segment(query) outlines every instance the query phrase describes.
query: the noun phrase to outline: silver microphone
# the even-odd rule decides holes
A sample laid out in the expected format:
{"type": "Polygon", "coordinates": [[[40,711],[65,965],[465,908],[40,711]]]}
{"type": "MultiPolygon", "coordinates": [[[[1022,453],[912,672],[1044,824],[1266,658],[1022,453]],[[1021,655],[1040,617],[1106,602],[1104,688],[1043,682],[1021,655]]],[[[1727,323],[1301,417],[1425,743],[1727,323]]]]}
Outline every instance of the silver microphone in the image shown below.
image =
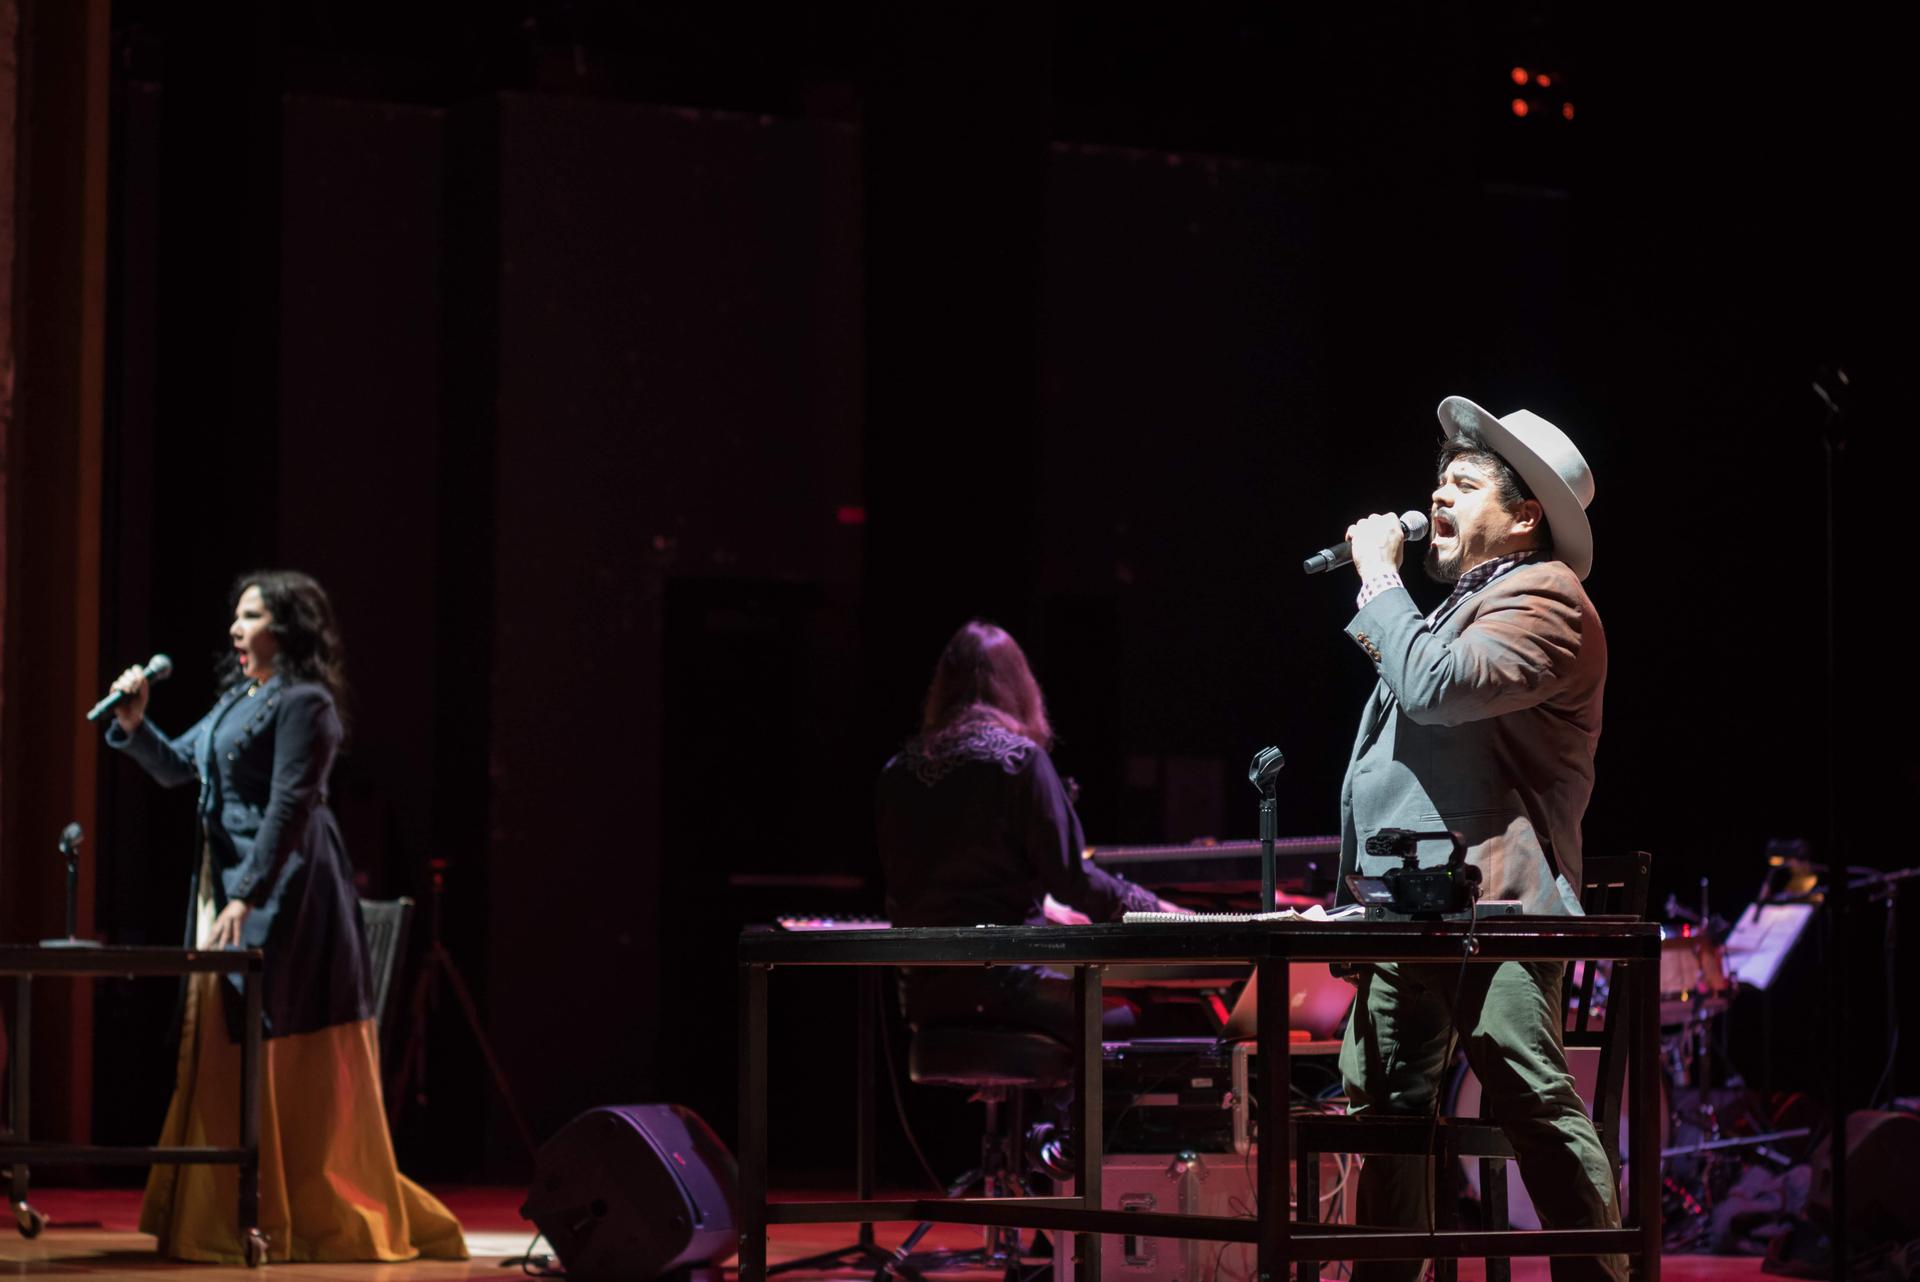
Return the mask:
{"type": "MultiPolygon", "coordinates": [[[[1352,559],[1352,550],[1349,542],[1344,541],[1320,551],[1302,562],[1304,572],[1310,574],[1321,573],[1350,563],[1352,559]]],[[[1429,531],[1429,520],[1425,512],[1409,510],[1398,517],[1407,541],[1416,542],[1425,539],[1429,531]]]]}
{"type": "MultiPolygon", "coordinates": [[[[162,653],[154,655],[143,669],[143,674],[148,681],[164,680],[173,672],[173,663],[168,655],[162,653]]],[[[96,721],[125,698],[123,691],[114,690],[92,707],[85,716],[88,721],[96,721]]]]}

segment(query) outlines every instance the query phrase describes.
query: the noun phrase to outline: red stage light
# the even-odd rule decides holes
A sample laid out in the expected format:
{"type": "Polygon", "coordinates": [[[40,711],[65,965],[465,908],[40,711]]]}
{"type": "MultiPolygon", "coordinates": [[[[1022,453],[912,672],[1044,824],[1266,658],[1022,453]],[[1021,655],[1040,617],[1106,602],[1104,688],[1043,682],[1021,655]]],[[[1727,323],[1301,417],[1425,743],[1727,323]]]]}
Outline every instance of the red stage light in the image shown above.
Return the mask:
{"type": "Polygon", "coordinates": [[[837,523],[844,526],[859,526],[864,525],[866,517],[864,506],[845,505],[838,508],[836,514],[837,523]]]}
{"type": "Polygon", "coordinates": [[[1574,118],[1575,112],[1574,105],[1570,102],[1564,102],[1561,109],[1561,113],[1564,119],[1570,121],[1574,118]]]}
{"type": "Polygon", "coordinates": [[[1527,84],[1530,78],[1529,74],[1525,67],[1517,66],[1512,69],[1511,74],[1512,81],[1517,85],[1523,85],[1527,84]]]}
{"type": "Polygon", "coordinates": [[[1552,83],[1552,77],[1547,74],[1543,73],[1535,76],[1535,83],[1541,87],[1550,87],[1552,83]]]}
{"type": "Polygon", "coordinates": [[[1526,99],[1516,98],[1511,101],[1511,111],[1517,117],[1525,118],[1529,113],[1530,107],[1526,99]]]}

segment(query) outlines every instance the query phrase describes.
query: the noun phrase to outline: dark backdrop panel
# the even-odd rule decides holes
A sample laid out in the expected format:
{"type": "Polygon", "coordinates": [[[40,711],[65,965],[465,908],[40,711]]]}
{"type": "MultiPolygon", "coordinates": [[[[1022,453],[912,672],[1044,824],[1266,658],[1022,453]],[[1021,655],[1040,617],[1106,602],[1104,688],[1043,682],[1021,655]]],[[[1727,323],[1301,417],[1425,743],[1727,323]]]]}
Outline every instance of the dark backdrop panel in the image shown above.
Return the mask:
{"type": "Polygon", "coordinates": [[[1345,657],[1310,619],[1325,612],[1326,582],[1299,583],[1298,560],[1339,530],[1322,510],[1338,445],[1328,398],[1326,345],[1315,323],[1324,306],[1322,198],[1316,178],[1274,165],[1214,157],[1056,146],[1049,171],[1047,276],[1044,319],[1045,501],[1040,504],[1048,610],[1042,672],[1055,709],[1061,767],[1087,785],[1081,809],[1091,840],[1107,842],[1242,836],[1255,832],[1254,798],[1243,771],[1255,748],[1277,742],[1291,759],[1281,792],[1284,829],[1291,833],[1331,831],[1329,799],[1339,777],[1320,732],[1348,691],[1322,677],[1345,657]]]}
{"type": "Polygon", "coordinates": [[[331,793],[365,894],[422,893],[421,866],[436,850],[429,830],[435,742],[431,685],[436,607],[436,424],[439,418],[443,114],[426,108],[294,97],[286,102],[283,192],[279,560],[313,574],[328,588],[347,643],[355,730],[332,778],[331,793]]]}
{"type": "MultiPolygon", "coordinates": [[[[169,89],[131,78],[116,85],[113,125],[116,172],[110,253],[110,385],[105,421],[103,636],[98,660],[101,681],[160,650],[172,654],[176,674],[156,690],[149,713],[163,731],[180,734],[206,709],[213,691],[213,661],[228,649],[226,592],[232,575],[274,553],[279,437],[274,410],[278,352],[279,172],[278,95],[255,78],[249,52],[268,27],[221,26],[217,15],[200,14],[174,68],[179,80],[169,89]]],[[[176,943],[181,939],[196,851],[191,789],[164,793],[119,753],[101,754],[98,921],[104,936],[118,943],[176,943]]],[[[96,1134],[109,1143],[148,1143],[160,1124],[175,1065],[167,1044],[175,1004],[171,985],[149,981],[101,984],[94,1047],[102,1081],[120,1080],[126,1063],[142,1066],[125,1089],[95,1093],[96,1134]]]]}
{"type": "MultiPolygon", "coordinates": [[[[664,802],[659,941],[663,978],[657,993],[662,1088],[732,1134],[738,1085],[724,1070],[735,1036],[734,951],[740,929],[763,927],[779,914],[877,915],[881,902],[872,859],[871,783],[876,764],[857,734],[860,666],[850,600],[813,582],[673,577],[664,595],[664,802]]],[[[772,1116],[782,1168],[790,1178],[821,1171],[843,1183],[851,1163],[853,981],[844,976],[782,977],[784,997],[773,1016],[771,1070],[782,1085],[772,1116]]]]}
{"type": "MultiPolygon", "coordinates": [[[[148,708],[156,724],[178,734],[198,716],[210,687],[209,652],[218,639],[205,625],[218,625],[217,614],[193,626],[174,606],[164,609],[155,596],[157,553],[179,547],[179,518],[157,519],[170,503],[152,482],[162,444],[154,434],[157,347],[160,91],[150,83],[124,86],[114,102],[120,198],[111,241],[109,336],[112,354],[105,427],[103,583],[101,675],[105,677],[160,650],[174,655],[177,675],[155,689],[148,708]]],[[[104,936],[116,943],[173,945],[181,942],[196,831],[192,789],[163,792],[117,753],[101,752],[96,916],[104,936]]],[[[94,1133],[98,1143],[151,1143],[164,1114],[174,1075],[164,1053],[175,1009],[174,988],[164,981],[104,981],[97,986],[95,1041],[96,1082],[115,1080],[106,1067],[139,1061],[145,1070],[120,1075],[118,1088],[94,1093],[94,1133]]]]}
{"type": "Polygon", "coordinates": [[[874,11],[861,121],[865,225],[868,415],[864,451],[870,511],[862,627],[868,658],[868,720],[875,752],[881,755],[913,726],[933,661],[954,629],[971,617],[984,617],[1030,637],[1036,582],[1045,557],[1037,537],[1041,436],[1037,402],[1049,107],[1046,33],[1050,4],[895,5],[874,11]]]}
{"type": "MultiPolygon", "coordinates": [[[[483,808],[485,776],[448,771],[438,678],[450,664],[441,650],[439,621],[464,607],[465,573],[451,573],[441,539],[445,407],[448,129],[446,112],[415,106],[294,95],[284,106],[279,561],[311,572],[328,588],[346,641],[352,729],[329,786],[363,897],[414,896],[419,915],[389,995],[387,1063],[394,1072],[415,1039],[425,1039],[425,1071],[406,1083],[397,1142],[406,1169],[427,1178],[468,1173],[480,1160],[476,1119],[484,1096],[469,1033],[444,987],[432,1015],[417,1025],[408,1001],[431,933],[431,860],[447,860],[453,911],[481,900],[479,855],[436,821],[452,811],[483,808]]],[[[468,983],[484,981],[484,955],[471,931],[448,931],[468,983]]]]}
{"type": "MultiPolygon", "coordinates": [[[[736,698],[690,713],[695,733],[668,733],[679,673],[665,667],[669,579],[770,579],[843,586],[857,573],[857,526],[840,524],[839,508],[859,505],[860,334],[857,145],[849,131],[820,126],[571,100],[510,97],[500,102],[500,301],[492,749],[490,1024],[512,1080],[526,1084],[533,1130],[543,1136],[587,1106],[644,1097],[697,1098],[720,1111],[730,1099],[731,1023],[710,1016],[731,1006],[731,968],[687,965],[680,949],[698,938],[703,959],[737,926],[718,873],[766,858],[757,850],[663,847],[663,836],[718,826],[693,804],[735,806],[725,828],[752,844],[765,833],[799,834],[782,858],[809,869],[838,854],[796,816],[743,817],[756,800],[697,779],[685,799],[663,792],[669,759],[678,773],[733,764],[692,757],[730,732],[805,750],[804,700],[758,718],[736,698]],[[710,1009],[699,1019],[669,1018],[695,1000],[710,1009]]],[[[495,1154],[512,1152],[497,1125],[495,1154]]]]}

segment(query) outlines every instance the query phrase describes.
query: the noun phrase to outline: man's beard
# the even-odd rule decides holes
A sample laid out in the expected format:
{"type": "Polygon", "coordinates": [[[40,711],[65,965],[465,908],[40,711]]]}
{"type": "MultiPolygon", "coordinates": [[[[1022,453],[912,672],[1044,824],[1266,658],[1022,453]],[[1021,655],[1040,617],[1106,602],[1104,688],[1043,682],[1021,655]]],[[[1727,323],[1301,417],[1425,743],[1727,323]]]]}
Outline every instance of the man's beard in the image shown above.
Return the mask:
{"type": "Polygon", "coordinates": [[[1428,577],[1436,583],[1450,586],[1456,584],[1461,576],[1461,563],[1465,554],[1456,541],[1456,545],[1451,555],[1443,555],[1437,545],[1429,543],[1423,559],[1423,568],[1428,577]]]}

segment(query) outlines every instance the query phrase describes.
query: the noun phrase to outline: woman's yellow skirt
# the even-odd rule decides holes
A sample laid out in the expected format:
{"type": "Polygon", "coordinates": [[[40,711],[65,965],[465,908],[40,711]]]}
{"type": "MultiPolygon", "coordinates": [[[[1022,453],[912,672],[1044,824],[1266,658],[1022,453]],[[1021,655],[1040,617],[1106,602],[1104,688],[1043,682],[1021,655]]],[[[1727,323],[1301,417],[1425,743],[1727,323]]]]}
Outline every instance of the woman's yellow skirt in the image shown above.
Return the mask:
{"type": "MultiPolygon", "coordinates": [[[[460,1224],[440,1201],[398,1172],[383,1105],[373,1020],[364,1020],[263,1042],[260,1151],[261,1229],[270,1236],[269,1259],[296,1262],[403,1261],[421,1257],[467,1259],[460,1224]]],[[[227,1035],[216,974],[199,974],[190,981],[176,1090],[158,1143],[165,1145],[232,1147],[239,1143],[240,1049],[227,1035]]],[[[154,1167],[147,1185],[139,1229],[156,1237],[160,1255],[199,1262],[244,1263],[244,1250],[237,1223],[238,1167],[196,1164],[154,1167]]]]}

